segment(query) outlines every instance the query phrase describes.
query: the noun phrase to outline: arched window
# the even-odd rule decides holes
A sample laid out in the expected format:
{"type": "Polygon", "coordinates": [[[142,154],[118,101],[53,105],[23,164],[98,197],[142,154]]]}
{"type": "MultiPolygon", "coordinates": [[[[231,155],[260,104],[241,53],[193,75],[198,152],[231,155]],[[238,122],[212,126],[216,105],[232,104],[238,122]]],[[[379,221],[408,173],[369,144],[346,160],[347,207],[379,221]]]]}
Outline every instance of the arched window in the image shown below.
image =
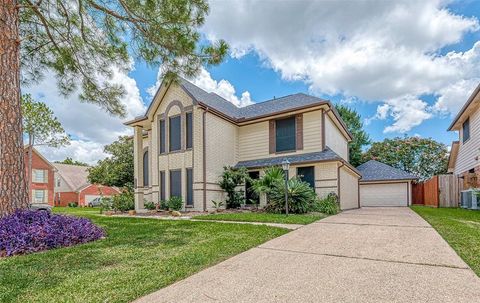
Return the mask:
{"type": "Polygon", "coordinates": [[[148,150],[146,150],[143,155],[143,186],[148,186],[149,184],[149,173],[148,154],[148,150]]]}

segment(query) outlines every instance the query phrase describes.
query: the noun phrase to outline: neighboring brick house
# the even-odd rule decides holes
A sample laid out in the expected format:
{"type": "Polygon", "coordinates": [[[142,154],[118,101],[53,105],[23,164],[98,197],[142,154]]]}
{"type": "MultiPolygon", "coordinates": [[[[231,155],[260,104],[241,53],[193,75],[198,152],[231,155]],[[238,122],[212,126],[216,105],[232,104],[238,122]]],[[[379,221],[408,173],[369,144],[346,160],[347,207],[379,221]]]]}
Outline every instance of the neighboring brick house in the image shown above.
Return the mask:
{"type": "MultiPolygon", "coordinates": [[[[280,164],[285,159],[291,162],[289,176],[300,176],[313,187],[319,196],[324,198],[330,191],[338,194],[342,210],[360,207],[359,186],[360,173],[348,162],[348,143],[352,137],[333,105],[328,101],[304,94],[295,94],[239,108],[216,94],[207,92],[181,78],[179,83],[162,83],[158,90],[145,115],[125,123],[134,128],[135,206],[138,211],[144,210],[144,201],[158,201],[167,199],[172,196],[179,196],[183,198],[185,208],[202,211],[213,208],[212,200],[225,200],[225,194],[217,183],[225,165],[246,167],[253,178],[261,176],[266,167],[280,164]]],[[[264,196],[259,203],[265,203],[264,196]]]]}
{"type": "Polygon", "coordinates": [[[25,163],[27,180],[31,178],[31,189],[29,193],[29,198],[32,203],[48,203],[49,205],[53,205],[54,197],[54,177],[55,167],[46,159],[34,148],[32,148],[32,171],[30,174],[28,171],[29,155],[29,149],[27,145],[24,149],[24,159],[25,163]]]}
{"type": "Polygon", "coordinates": [[[448,129],[448,131],[458,131],[459,135],[459,140],[452,143],[448,169],[462,180],[461,183],[464,189],[480,187],[480,111],[480,84],[479,84],[454,119],[448,129]]]}
{"type": "Polygon", "coordinates": [[[118,189],[111,187],[94,184],[90,184],[87,179],[88,175],[88,167],[84,166],[73,165],[54,163],[53,164],[56,170],[55,177],[55,195],[54,200],[56,206],[66,206],[71,202],[77,203],[80,206],[88,206],[89,202],[98,197],[108,197],[119,193],[118,189]]]}

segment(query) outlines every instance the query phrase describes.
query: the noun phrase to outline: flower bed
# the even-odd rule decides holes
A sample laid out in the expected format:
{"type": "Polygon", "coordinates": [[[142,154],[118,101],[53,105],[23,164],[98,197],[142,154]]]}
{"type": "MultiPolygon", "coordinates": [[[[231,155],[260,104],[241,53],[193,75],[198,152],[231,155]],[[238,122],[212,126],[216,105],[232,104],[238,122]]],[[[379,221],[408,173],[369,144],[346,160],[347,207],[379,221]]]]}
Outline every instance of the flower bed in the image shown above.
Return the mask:
{"type": "Polygon", "coordinates": [[[44,211],[21,210],[0,219],[0,256],[8,256],[31,253],[54,248],[70,246],[96,240],[105,236],[103,229],[92,223],[89,219],[63,215],[54,214],[44,211]]]}

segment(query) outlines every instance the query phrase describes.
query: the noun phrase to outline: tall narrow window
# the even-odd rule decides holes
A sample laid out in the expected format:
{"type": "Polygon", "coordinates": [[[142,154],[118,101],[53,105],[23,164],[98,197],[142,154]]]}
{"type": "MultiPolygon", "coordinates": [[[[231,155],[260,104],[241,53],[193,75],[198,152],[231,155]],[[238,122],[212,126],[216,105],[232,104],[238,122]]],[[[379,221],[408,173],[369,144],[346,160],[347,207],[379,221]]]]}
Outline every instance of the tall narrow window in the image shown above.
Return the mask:
{"type": "Polygon", "coordinates": [[[182,180],[181,175],[181,170],[170,170],[170,197],[176,196],[178,197],[182,197],[182,193],[181,188],[182,188],[181,184],[182,180]]]}
{"type": "Polygon", "coordinates": [[[47,190],[33,190],[33,193],[34,201],[38,203],[42,203],[46,202],[47,190]]]}
{"type": "Polygon", "coordinates": [[[149,161],[148,154],[148,150],[144,152],[143,159],[143,186],[148,186],[149,184],[149,168],[148,161],[149,161]]]}
{"type": "Polygon", "coordinates": [[[470,133],[469,118],[466,119],[462,126],[462,130],[463,142],[465,143],[470,137],[470,133]]]}
{"type": "Polygon", "coordinates": [[[296,134],[295,117],[288,117],[290,118],[276,120],[275,130],[276,134],[275,143],[276,141],[276,152],[288,151],[292,151],[296,150],[296,134]]]}
{"type": "Polygon", "coordinates": [[[193,126],[192,121],[193,123],[193,117],[191,112],[190,112],[186,114],[186,148],[192,148],[193,142],[193,126]]]}
{"type": "Polygon", "coordinates": [[[169,117],[169,150],[172,151],[177,151],[181,149],[181,116],[177,116],[173,117],[169,117]]]}
{"type": "Polygon", "coordinates": [[[189,168],[186,171],[187,192],[186,203],[187,206],[193,206],[193,169],[189,168]]]}
{"type": "Polygon", "coordinates": [[[166,197],[165,192],[165,171],[160,171],[160,199],[161,201],[165,201],[166,197]]]}
{"type": "Polygon", "coordinates": [[[159,132],[160,140],[160,153],[165,153],[166,150],[165,145],[165,120],[160,120],[159,132]]]}

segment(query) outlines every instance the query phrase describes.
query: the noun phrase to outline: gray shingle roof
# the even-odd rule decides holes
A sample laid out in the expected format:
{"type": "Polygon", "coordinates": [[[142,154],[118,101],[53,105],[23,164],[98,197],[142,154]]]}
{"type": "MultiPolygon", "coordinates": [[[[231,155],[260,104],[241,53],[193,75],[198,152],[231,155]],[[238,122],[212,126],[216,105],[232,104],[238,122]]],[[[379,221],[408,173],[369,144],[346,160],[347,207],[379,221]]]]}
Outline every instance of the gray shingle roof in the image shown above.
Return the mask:
{"type": "Polygon", "coordinates": [[[282,161],[286,158],[292,164],[305,163],[312,162],[333,160],[337,160],[342,161],[341,157],[327,147],[323,151],[319,152],[315,152],[295,155],[282,156],[267,158],[251,160],[243,161],[238,162],[235,167],[258,168],[281,165],[282,161]]]}
{"type": "Polygon", "coordinates": [[[362,177],[361,181],[378,181],[401,180],[411,180],[418,179],[416,176],[400,169],[395,168],[386,164],[373,160],[371,160],[357,167],[357,170],[361,173],[362,177]]]}
{"type": "Polygon", "coordinates": [[[184,79],[181,79],[181,83],[185,90],[195,99],[235,119],[249,119],[270,114],[317,104],[323,104],[328,103],[328,101],[312,96],[303,93],[299,93],[286,96],[257,103],[244,107],[238,107],[215,93],[208,93],[195,85],[184,79]]]}

